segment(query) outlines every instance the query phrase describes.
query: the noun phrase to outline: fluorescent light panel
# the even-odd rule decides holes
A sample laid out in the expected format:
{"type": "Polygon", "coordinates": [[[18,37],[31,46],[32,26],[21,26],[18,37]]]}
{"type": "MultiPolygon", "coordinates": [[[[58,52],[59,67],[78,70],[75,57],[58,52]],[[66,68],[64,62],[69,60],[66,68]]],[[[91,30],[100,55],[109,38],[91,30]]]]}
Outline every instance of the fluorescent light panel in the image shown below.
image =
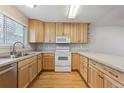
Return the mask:
{"type": "Polygon", "coordinates": [[[78,10],[80,6],[81,5],[71,5],[69,11],[68,18],[75,18],[77,14],[78,10]]]}
{"type": "Polygon", "coordinates": [[[26,5],[27,7],[32,8],[36,7],[36,5],[26,5]]]}

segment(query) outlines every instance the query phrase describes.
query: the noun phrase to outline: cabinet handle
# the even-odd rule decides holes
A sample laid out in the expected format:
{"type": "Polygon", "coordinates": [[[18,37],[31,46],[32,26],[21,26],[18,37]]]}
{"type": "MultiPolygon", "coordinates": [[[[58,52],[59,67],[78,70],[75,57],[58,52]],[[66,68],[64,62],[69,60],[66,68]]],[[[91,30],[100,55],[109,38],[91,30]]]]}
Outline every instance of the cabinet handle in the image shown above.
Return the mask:
{"type": "Polygon", "coordinates": [[[102,80],[104,77],[100,75],[98,75],[102,80]]]}
{"type": "Polygon", "coordinates": [[[117,78],[118,78],[118,75],[116,75],[110,71],[108,71],[110,74],[117,78]]]}
{"type": "Polygon", "coordinates": [[[97,64],[93,63],[91,64],[95,65],[97,64]]]}

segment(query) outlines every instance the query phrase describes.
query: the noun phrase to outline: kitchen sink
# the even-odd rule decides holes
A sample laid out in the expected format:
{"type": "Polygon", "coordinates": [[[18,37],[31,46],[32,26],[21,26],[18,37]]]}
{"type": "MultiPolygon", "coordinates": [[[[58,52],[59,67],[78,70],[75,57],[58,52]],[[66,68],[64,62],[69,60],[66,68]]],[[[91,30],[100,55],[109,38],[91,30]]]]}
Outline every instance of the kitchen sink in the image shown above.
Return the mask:
{"type": "Polygon", "coordinates": [[[25,53],[22,55],[11,56],[11,55],[0,57],[1,58],[9,59],[10,58],[18,58],[23,57],[34,54],[36,53],[25,53]]]}

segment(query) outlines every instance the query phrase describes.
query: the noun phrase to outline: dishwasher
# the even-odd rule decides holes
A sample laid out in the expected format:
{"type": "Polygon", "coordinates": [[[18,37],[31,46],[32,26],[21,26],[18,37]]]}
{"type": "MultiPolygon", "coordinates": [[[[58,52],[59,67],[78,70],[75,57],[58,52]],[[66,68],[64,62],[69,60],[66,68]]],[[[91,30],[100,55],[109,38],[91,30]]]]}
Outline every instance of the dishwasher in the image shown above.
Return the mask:
{"type": "Polygon", "coordinates": [[[17,63],[11,63],[13,64],[6,65],[2,67],[0,67],[0,88],[17,88],[17,63]]]}

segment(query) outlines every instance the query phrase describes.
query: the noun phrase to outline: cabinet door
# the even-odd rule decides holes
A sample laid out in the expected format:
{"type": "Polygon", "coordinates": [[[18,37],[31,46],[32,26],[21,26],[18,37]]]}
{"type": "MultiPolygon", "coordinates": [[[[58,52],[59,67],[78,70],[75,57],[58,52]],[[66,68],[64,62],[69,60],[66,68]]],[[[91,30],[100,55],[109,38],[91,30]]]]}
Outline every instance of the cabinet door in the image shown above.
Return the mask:
{"type": "Polygon", "coordinates": [[[42,55],[40,53],[38,56],[38,73],[40,73],[42,69],[42,55]]]}
{"type": "Polygon", "coordinates": [[[29,42],[32,43],[39,42],[43,42],[43,36],[44,36],[43,32],[44,34],[43,29],[43,22],[36,20],[29,20],[29,34],[28,32],[29,36],[29,42]]]}
{"type": "Polygon", "coordinates": [[[43,54],[43,70],[47,70],[48,68],[49,59],[49,55],[47,54],[43,54]]]}
{"type": "Polygon", "coordinates": [[[103,88],[103,78],[102,73],[95,68],[91,66],[89,66],[88,71],[88,85],[93,88],[103,88]]]}
{"type": "Polygon", "coordinates": [[[29,74],[29,65],[26,65],[18,69],[18,87],[21,88],[27,87],[30,82],[30,81],[29,77],[30,79],[29,74]]]}
{"type": "Polygon", "coordinates": [[[79,70],[79,56],[81,56],[77,53],[72,53],[72,70],[79,70]]]}
{"type": "Polygon", "coordinates": [[[46,70],[54,70],[55,66],[55,58],[54,54],[43,54],[43,69],[46,70]]]}
{"type": "Polygon", "coordinates": [[[82,24],[84,23],[80,24],[79,25],[79,43],[88,43],[88,24],[82,24]]]}
{"type": "Polygon", "coordinates": [[[71,34],[72,38],[71,43],[79,43],[79,28],[78,24],[73,24],[73,26],[71,26],[71,28],[72,36],[71,34]]]}
{"type": "Polygon", "coordinates": [[[36,42],[40,42],[38,43],[43,42],[44,42],[44,23],[40,21],[38,21],[37,26],[38,24],[38,29],[36,35],[36,42]]]}
{"type": "Polygon", "coordinates": [[[60,36],[64,35],[64,24],[62,23],[56,23],[56,36],[60,36]]]}
{"type": "Polygon", "coordinates": [[[122,88],[123,87],[124,89],[124,86],[118,82],[112,79],[106,75],[104,75],[104,88],[122,88]]]}
{"type": "Polygon", "coordinates": [[[45,43],[55,43],[55,39],[56,35],[55,37],[56,33],[55,23],[46,22],[45,25],[45,43]]]}
{"type": "Polygon", "coordinates": [[[69,37],[70,39],[71,37],[71,24],[69,23],[64,23],[64,35],[69,37]]]}
{"type": "Polygon", "coordinates": [[[38,72],[37,69],[38,69],[37,65],[37,61],[35,59],[30,65],[30,81],[32,81],[36,76],[38,72]]]}

